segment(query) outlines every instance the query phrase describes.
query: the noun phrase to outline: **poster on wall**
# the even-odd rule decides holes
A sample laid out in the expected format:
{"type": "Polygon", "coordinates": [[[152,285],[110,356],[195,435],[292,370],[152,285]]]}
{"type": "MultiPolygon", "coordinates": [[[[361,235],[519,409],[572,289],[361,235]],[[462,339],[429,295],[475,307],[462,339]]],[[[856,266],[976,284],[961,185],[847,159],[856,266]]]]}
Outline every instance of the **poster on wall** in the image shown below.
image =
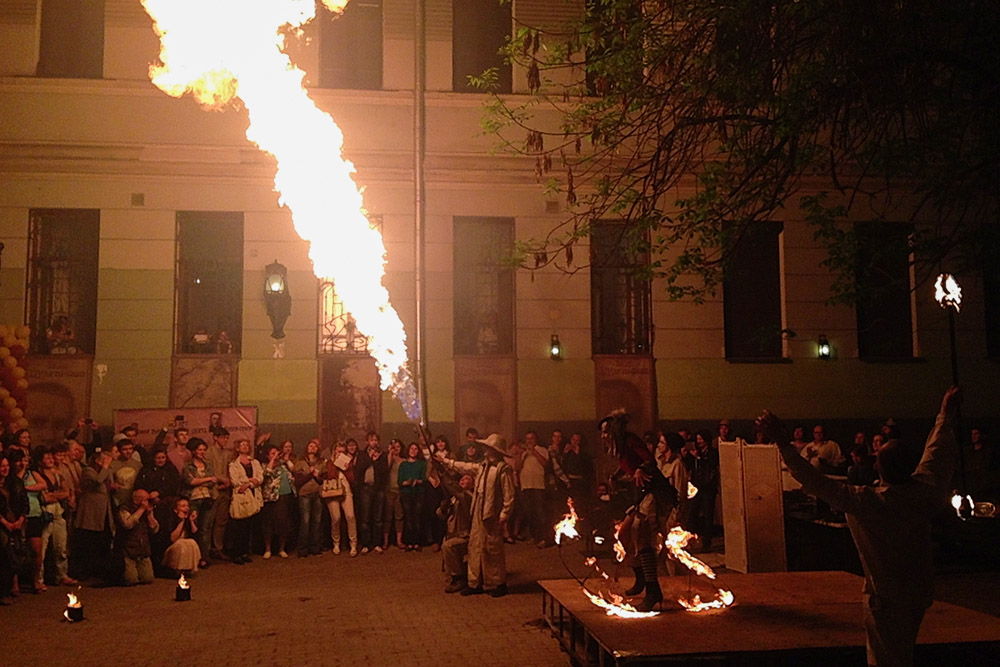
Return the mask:
{"type": "Polygon", "coordinates": [[[125,426],[134,425],[138,428],[137,442],[144,446],[152,446],[157,435],[164,428],[172,429],[185,426],[192,437],[199,437],[211,443],[211,430],[221,426],[230,432],[230,443],[240,439],[255,440],[257,419],[257,406],[243,406],[241,407],[205,408],[124,409],[114,410],[114,424],[115,432],[120,432],[125,426]]]}

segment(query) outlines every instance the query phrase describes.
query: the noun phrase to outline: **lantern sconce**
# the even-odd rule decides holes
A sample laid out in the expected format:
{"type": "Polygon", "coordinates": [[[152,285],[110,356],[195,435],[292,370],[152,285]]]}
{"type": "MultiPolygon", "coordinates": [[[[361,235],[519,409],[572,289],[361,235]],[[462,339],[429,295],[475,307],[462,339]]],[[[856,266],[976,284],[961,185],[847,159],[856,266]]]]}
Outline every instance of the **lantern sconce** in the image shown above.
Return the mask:
{"type": "Polygon", "coordinates": [[[553,333],[551,337],[550,346],[550,358],[554,361],[558,361],[562,359],[562,346],[558,334],[553,333]]]}
{"type": "Polygon", "coordinates": [[[285,337],[283,329],[284,325],[291,313],[291,298],[287,282],[287,268],[276,260],[265,267],[264,297],[268,315],[272,324],[272,338],[279,340],[285,337]]]}
{"type": "Polygon", "coordinates": [[[829,360],[831,357],[831,346],[825,334],[820,334],[818,338],[817,349],[817,358],[824,360],[829,360]]]}

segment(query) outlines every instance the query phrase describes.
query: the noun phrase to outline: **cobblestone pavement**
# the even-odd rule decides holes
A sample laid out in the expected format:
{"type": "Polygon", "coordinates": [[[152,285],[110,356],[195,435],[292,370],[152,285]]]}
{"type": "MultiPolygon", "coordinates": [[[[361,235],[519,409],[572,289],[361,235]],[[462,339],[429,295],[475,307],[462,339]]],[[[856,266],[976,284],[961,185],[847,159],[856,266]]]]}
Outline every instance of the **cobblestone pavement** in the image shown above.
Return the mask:
{"type": "Polygon", "coordinates": [[[276,665],[465,665],[567,665],[569,660],[541,622],[541,595],[536,580],[567,577],[556,548],[540,550],[526,543],[507,547],[510,595],[496,600],[485,595],[468,597],[445,594],[440,555],[427,549],[415,554],[396,550],[349,559],[347,554],[264,560],[258,556],[248,565],[217,564],[192,578],[192,602],[174,603],[175,581],[158,579],[152,585],[133,588],[84,588],[80,591],[87,621],[73,625],[60,621],[69,588],[50,586],[47,593],[22,596],[13,606],[0,608],[0,665],[37,665],[41,654],[46,665],[276,665]]]}
{"type": "MultiPolygon", "coordinates": [[[[347,554],[268,560],[257,557],[248,565],[218,564],[192,578],[193,601],[184,603],[173,602],[175,582],[161,579],[149,586],[133,588],[83,588],[80,592],[87,620],[76,625],[60,621],[68,588],[52,587],[42,595],[23,595],[13,606],[0,608],[0,666],[41,665],[175,665],[292,665],[495,666],[525,665],[540,667],[570,664],[541,621],[541,599],[536,580],[568,577],[556,548],[540,550],[525,543],[507,547],[510,595],[500,599],[444,595],[439,555],[427,549],[419,553],[390,552],[349,558],[347,554]]],[[[1000,585],[1000,574],[944,574],[937,579],[940,598],[1000,616],[1000,606],[992,592],[1000,585]]],[[[582,557],[575,548],[566,548],[566,558],[579,574],[582,557]]],[[[710,565],[719,569],[725,556],[717,551],[703,556],[710,565]]]]}

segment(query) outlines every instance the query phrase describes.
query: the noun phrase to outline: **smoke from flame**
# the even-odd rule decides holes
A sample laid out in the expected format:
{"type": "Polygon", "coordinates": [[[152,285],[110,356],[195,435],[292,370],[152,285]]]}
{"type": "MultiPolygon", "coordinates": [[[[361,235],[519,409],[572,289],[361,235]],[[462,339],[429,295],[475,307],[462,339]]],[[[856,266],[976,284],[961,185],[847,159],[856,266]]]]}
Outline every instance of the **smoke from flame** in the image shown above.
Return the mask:
{"type": "MultiPolygon", "coordinates": [[[[239,99],[248,112],[247,138],[277,161],[274,183],[280,202],[291,211],[296,232],[310,244],[309,254],[316,277],[335,283],[335,289],[360,329],[370,340],[369,348],[379,370],[382,389],[393,390],[411,420],[420,416],[420,405],[407,367],[406,334],[383,283],[386,252],[379,232],[371,227],[366,216],[361,191],[353,179],[354,165],[342,157],[343,134],[332,118],[315,106],[303,87],[304,72],[292,64],[284,49],[286,33],[295,32],[315,17],[315,0],[270,0],[261,3],[242,0],[140,0],[152,20],[161,44],[160,63],[149,68],[152,83],[174,98],[190,93],[204,108],[219,110],[239,99]]],[[[348,0],[321,0],[330,11],[342,12],[348,0]]]]}

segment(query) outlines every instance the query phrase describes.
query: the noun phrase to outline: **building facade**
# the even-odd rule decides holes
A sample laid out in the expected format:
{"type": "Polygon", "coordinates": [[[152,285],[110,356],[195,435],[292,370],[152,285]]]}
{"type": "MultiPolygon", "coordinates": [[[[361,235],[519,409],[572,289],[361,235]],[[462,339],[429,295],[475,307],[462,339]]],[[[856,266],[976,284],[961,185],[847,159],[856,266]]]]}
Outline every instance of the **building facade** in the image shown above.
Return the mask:
{"type": "MultiPolygon", "coordinates": [[[[169,98],[150,84],[147,70],[159,51],[152,24],[138,0],[0,0],[0,239],[4,244],[0,274],[0,322],[31,325],[28,418],[44,440],[86,415],[109,424],[116,409],[255,406],[264,428],[299,440],[318,431],[326,441],[372,428],[407,439],[413,434],[395,398],[381,392],[364,341],[332,289],[314,277],[306,249],[272,189],[274,162],[245,139],[245,111],[204,112],[193,100],[169,98]],[[291,312],[279,351],[263,299],[264,268],[276,260],[287,267],[291,312]]],[[[512,270],[503,262],[517,238],[541,236],[565,216],[564,203],[537,184],[533,160],[496,154],[480,129],[484,96],[471,89],[466,78],[498,64],[501,91],[523,92],[523,73],[504,67],[496,53],[514,19],[531,24],[556,22],[574,10],[574,4],[527,0],[500,5],[494,0],[427,0],[426,245],[426,353],[427,411],[432,429],[456,437],[469,426],[513,436],[527,428],[593,431],[595,419],[617,405],[629,408],[638,431],[666,423],[710,424],[722,417],[750,420],[764,407],[799,419],[872,420],[927,417],[950,379],[947,316],[933,301],[931,286],[902,290],[876,305],[827,306],[829,275],[808,226],[796,211],[752,233],[718,294],[703,304],[668,301],[663,285],[638,282],[614,251],[614,223],[594,228],[590,261],[577,270],[512,270]],[[831,342],[831,359],[817,357],[820,335],[831,342]],[[553,335],[561,344],[561,359],[551,358],[553,335]]],[[[415,320],[413,155],[414,3],[408,0],[353,0],[342,20],[322,13],[289,50],[306,75],[310,96],[344,129],[346,157],[354,162],[372,222],[380,228],[387,250],[386,288],[409,331],[415,320]]],[[[966,297],[958,324],[963,381],[970,389],[965,414],[990,417],[996,383],[997,331],[987,325],[997,297],[979,276],[961,276],[966,297]]],[[[894,271],[909,272],[905,255],[894,271]]],[[[872,230],[889,238],[899,229],[872,230]]]]}

